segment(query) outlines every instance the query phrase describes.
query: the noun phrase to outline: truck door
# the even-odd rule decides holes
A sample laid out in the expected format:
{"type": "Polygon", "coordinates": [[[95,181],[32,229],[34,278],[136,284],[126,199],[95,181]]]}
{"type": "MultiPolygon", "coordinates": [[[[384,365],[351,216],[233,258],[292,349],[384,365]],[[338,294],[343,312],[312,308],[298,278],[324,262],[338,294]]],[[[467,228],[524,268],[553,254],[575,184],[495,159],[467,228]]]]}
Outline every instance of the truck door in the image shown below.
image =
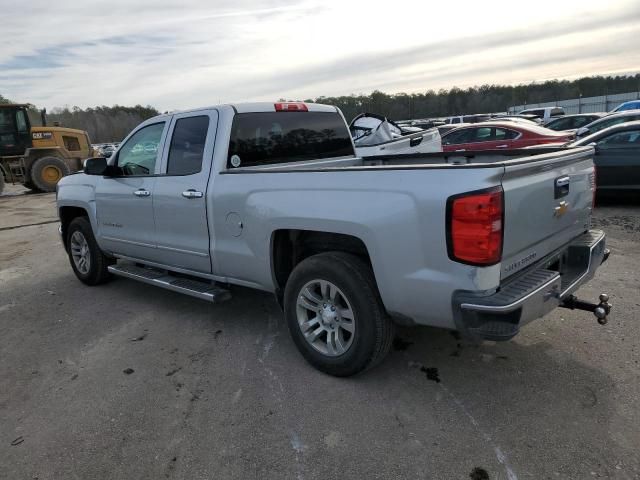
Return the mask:
{"type": "Polygon", "coordinates": [[[141,259],[152,260],[155,256],[156,246],[153,213],[153,194],[162,152],[162,140],[164,131],[168,128],[168,122],[161,121],[143,126],[127,139],[116,154],[115,164],[118,168],[119,176],[99,178],[96,185],[96,214],[98,226],[98,239],[103,249],[119,254],[141,259]]]}
{"type": "Polygon", "coordinates": [[[212,161],[218,118],[218,112],[213,110],[174,115],[170,128],[161,169],[162,175],[157,176],[154,191],[154,214],[157,244],[158,261],[163,264],[176,266],[204,273],[210,273],[212,269],[210,250],[206,195],[208,182],[212,166],[212,161]]]}

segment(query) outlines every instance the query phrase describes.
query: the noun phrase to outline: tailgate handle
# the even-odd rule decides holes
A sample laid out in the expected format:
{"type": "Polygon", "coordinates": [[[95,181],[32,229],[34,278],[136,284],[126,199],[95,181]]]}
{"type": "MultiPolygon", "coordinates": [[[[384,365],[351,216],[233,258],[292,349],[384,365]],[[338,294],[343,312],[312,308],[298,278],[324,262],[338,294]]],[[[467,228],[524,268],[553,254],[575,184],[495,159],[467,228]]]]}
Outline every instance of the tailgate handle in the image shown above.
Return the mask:
{"type": "Polygon", "coordinates": [[[554,188],[554,198],[556,199],[561,198],[568,195],[570,186],[570,176],[563,176],[555,179],[554,188]]]}

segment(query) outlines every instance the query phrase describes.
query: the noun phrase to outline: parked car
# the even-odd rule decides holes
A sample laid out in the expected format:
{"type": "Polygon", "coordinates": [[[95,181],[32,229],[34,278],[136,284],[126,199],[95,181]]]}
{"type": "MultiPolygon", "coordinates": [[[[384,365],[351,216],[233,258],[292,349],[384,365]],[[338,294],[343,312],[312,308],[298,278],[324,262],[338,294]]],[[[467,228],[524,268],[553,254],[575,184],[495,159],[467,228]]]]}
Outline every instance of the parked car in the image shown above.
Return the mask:
{"type": "Polygon", "coordinates": [[[575,130],[595,121],[606,115],[606,113],[588,113],[586,114],[579,114],[565,115],[561,117],[553,119],[543,125],[545,127],[557,131],[564,131],[575,130]]]}
{"type": "Polygon", "coordinates": [[[574,142],[568,146],[575,147],[593,145],[595,149],[594,161],[597,171],[597,188],[598,192],[627,190],[636,192],[640,190],[640,120],[636,120],[611,126],[574,142]]]}
{"type": "Polygon", "coordinates": [[[471,115],[455,116],[449,117],[445,119],[445,123],[450,124],[473,123],[481,122],[492,119],[490,114],[473,114],[471,115]]]}
{"type": "Polygon", "coordinates": [[[544,122],[548,121],[555,117],[561,116],[565,114],[564,109],[561,107],[554,106],[556,107],[545,107],[526,109],[519,112],[518,111],[518,115],[532,115],[538,118],[544,122]]]}
{"type": "Polygon", "coordinates": [[[108,158],[115,152],[116,148],[111,144],[107,144],[101,147],[101,153],[103,157],[108,158]]]}
{"type": "MultiPolygon", "coordinates": [[[[604,232],[589,228],[593,193],[593,149],[582,147],[547,155],[532,155],[524,150],[474,155],[466,165],[450,164],[448,154],[434,153],[421,157],[400,155],[368,160],[356,156],[349,130],[340,111],[333,106],[301,103],[252,103],[219,106],[162,115],[146,120],[130,133],[113,157],[87,159],[83,173],[66,176],[59,184],[57,199],[61,236],[76,278],[88,285],[102,284],[113,274],[214,302],[230,299],[229,284],[273,292],[280,303],[294,343],[309,362],[322,371],[339,376],[353,375],[381,361],[393,341],[394,323],[428,325],[456,330],[477,338],[508,340],[525,324],[561,306],[591,310],[604,322],[609,309],[605,296],[597,306],[575,302],[574,291],[592,278],[607,255],[604,232]],[[147,144],[158,145],[153,153],[145,148],[147,144]]],[[[152,294],[135,300],[152,303],[152,294]]]]}
{"type": "Polygon", "coordinates": [[[595,121],[580,128],[576,132],[576,137],[581,138],[587,136],[614,125],[636,120],[640,120],[640,110],[631,110],[607,115],[595,121]]]}
{"type": "Polygon", "coordinates": [[[354,118],[349,127],[355,146],[357,155],[365,157],[379,155],[404,154],[412,154],[442,151],[440,132],[436,129],[423,130],[416,127],[402,127],[380,115],[368,113],[363,113],[354,118]]]}
{"type": "Polygon", "coordinates": [[[612,113],[615,112],[620,112],[624,111],[640,109],[640,99],[638,100],[628,101],[623,103],[619,105],[614,109],[613,108],[612,113]]]}
{"type": "Polygon", "coordinates": [[[442,146],[444,152],[474,151],[500,149],[514,149],[549,143],[559,143],[566,142],[574,138],[574,135],[563,132],[557,132],[538,126],[504,121],[502,122],[485,122],[455,129],[445,134],[442,138],[442,146]]]}

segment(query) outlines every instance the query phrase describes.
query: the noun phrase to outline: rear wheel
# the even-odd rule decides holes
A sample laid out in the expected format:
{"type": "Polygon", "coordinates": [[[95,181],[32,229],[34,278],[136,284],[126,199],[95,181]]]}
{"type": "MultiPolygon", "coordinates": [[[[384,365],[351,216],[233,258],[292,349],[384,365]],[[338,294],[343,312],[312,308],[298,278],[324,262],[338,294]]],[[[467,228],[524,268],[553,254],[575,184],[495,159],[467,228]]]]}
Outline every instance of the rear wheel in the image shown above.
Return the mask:
{"type": "Polygon", "coordinates": [[[106,282],[110,277],[108,270],[108,266],[113,263],[113,260],[103,254],[96,241],[92,231],[90,223],[86,217],[77,217],[68,225],[66,236],[66,244],[70,262],[73,270],[79,280],[88,285],[93,286],[106,282]]]}
{"type": "Polygon", "coordinates": [[[373,273],[369,265],[357,256],[340,252],[328,252],[309,257],[297,265],[287,282],[284,299],[285,317],[294,342],[307,361],[322,372],[337,376],[350,376],[374,366],[382,360],[388,352],[393,338],[393,324],[385,311],[378,293],[373,273]]]}
{"type": "Polygon", "coordinates": [[[43,157],[35,161],[31,169],[31,179],[25,183],[35,185],[37,190],[44,192],[51,192],[55,191],[56,185],[60,179],[70,173],[70,169],[63,159],[56,157],[43,157]]]}

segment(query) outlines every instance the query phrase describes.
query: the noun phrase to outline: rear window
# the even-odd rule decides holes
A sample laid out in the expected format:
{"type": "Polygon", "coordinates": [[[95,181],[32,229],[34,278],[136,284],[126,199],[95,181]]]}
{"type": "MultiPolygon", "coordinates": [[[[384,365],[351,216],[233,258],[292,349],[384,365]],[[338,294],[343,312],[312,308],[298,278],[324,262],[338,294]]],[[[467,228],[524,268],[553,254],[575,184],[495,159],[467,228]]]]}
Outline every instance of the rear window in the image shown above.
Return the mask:
{"type": "Polygon", "coordinates": [[[266,112],[264,113],[245,113],[236,115],[233,122],[227,164],[229,168],[301,161],[355,155],[349,130],[339,113],[313,112],[266,112]]]}
{"type": "Polygon", "coordinates": [[[75,137],[64,136],[62,137],[65,148],[70,151],[77,151],[81,150],[80,143],[79,145],[79,140],[75,137]]]}

